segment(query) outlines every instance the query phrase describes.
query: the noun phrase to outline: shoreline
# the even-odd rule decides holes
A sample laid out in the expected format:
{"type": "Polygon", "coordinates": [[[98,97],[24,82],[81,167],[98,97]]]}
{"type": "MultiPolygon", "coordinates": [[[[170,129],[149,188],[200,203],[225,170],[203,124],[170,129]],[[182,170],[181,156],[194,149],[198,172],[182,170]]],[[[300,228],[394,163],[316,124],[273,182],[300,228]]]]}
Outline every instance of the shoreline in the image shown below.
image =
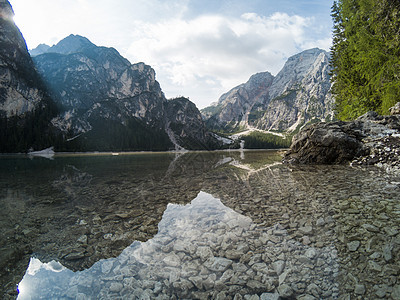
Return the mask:
{"type": "MultiPolygon", "coordinates": [[[[290,148],[281,148],[279,149],[232,149],[210,150],[194,150],[178,151],[174,150],[170,151],[108,151],[100,152],[102,151],[84,152],[55,152],[51,157],[79,156],[122,156],[144,154],[175,154],[198,153],[202,153],[225,152],[283,152],[283,154],[290,148]]],[[[5,157],[25,157],[43,157],[40,155],[34,155],[27,153],[0,153],[0,158],[5,157]]]]}

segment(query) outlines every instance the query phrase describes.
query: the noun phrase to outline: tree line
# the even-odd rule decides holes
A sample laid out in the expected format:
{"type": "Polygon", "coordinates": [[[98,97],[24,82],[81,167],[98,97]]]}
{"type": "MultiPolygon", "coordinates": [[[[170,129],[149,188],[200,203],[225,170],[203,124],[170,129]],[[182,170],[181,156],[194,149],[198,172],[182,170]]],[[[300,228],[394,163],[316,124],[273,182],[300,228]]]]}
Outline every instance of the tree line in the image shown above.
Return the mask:
{"type": "Polygon", "coordinates": [[[373,110],[381,114],[387,114],[390,107],[400,101],[400,1],[396,0],[336,0],[332,6],[333,30],[333,41],[331,62],[332,70],[332,91],[336,100],[337,118],[344,120],[354,119],[368,111],[373,110]]]}

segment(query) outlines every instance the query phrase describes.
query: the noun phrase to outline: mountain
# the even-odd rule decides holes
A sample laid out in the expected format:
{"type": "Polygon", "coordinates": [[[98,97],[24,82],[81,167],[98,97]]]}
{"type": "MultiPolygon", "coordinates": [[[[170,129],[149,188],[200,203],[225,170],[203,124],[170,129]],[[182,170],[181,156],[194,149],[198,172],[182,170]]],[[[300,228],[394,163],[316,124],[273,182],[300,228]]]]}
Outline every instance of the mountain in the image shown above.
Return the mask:
{"type": "Polygon", "coordinates": [[[252,76],[247,83],[238,86],[221,96],[216,104],[202,110],[203,117],[208,127],[213,129],[230,131],[242,128],[254,127],[262,130],[282,132],[292,132],[310,121],[319,120],[330,120],[333,116],[333,100],[330,90],[330,80],[329,53],[323,50],[315,48],[300,53],[289,58],[280,72],[274,77],[269,72],[259,73],[252,76]]]}
{"type": "Polygon", "coordinates": [[[29,51],[30,55],[33,56],[39,55],[44,53],[51,47],[45,44],[41,44],[39,45],[34,49],[30,50],[29,51]]]}
{"type": "MultiPolygon", "coordinates": [[[[147,150],[190,149],[208,149],[218,147],[216,141],[207,131],[197,108],[188,100],[167,100],[164,95],[156,78],[155,71],[149,66],[143,63],[132,64],[118,53],[116,49],[97,46],[84,37],[76,35],[70,35],[55,45],[44,50],[45,52],[33,58],[38,71],[49,88],[51,94],[62,111],[60,115],[53,120],[53,124],[67,135],[69,142],[64,150],[69,150],[79,148],[83,150],[147,150]],[[176,117],[179,112],[185,112],[185,117],[176,117]]],[[[36,48],[33,53],[41,53],[36,48]]]]}
{"type": "Polygon", "coordinates": [[[25,41],[21,33],[13,21],[14,12],[10,4],[7,0],[2,0],[0,3],[0,129],[0,152],[24,152],[31,148],[38,149],[50,146],[56,142],[56,133],[50,122],[51,118],[55,116],[57,112],[55,105],[47,93],[46,88],[36,70],[33,62],[28,52],[25,41]]]}
{"type": "Polygon", "coordinates": [[[183,97],[172,99],[167,102],[167,132],[175,145],[185,145],[185,148],[192,149],[217,149],[221,147],[221,143],[212,135],[208,132],[204,123],[200,112],[194,103],[183,97]]]}

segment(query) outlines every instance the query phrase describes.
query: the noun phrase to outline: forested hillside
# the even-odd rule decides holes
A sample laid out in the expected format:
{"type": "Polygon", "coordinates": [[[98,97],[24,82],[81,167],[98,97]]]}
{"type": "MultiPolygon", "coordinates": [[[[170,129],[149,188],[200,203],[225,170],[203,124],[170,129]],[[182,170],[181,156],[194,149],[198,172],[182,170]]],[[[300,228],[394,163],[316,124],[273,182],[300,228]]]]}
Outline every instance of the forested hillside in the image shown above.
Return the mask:
{"type": "Polygon", "coordinates": [[[331,64],[333,69],[332,73],[333,93],[336,99],[337,117],[343,120],[353,119],[368,111],[373,110],[381,114],[387,114],[389,108],[399,101],[400,97],[400,1],[396,0],[339,0],[334,2],[332,13],[334,26],[331,64]]]}

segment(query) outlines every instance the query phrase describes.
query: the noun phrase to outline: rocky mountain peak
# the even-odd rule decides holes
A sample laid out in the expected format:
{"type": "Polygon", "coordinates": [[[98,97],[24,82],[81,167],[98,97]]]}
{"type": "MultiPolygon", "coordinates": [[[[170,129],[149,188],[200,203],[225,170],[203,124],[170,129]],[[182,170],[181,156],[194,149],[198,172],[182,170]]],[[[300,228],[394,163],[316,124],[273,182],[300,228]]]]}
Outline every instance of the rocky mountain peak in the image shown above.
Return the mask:
{"type": "Polygon", "coordinates": [[[58,53],[67,55],[69,54],[82,52],[88,49],[96,47],[96,45],[95,45],[86,38],[79,35],[74,35],[72,34],[65,38],[55,45],[49,48],[46,52],[49,53],[58,53]]]}
{"type": "Polygon", "coordinates": [[[49,45],[45,44],[40,44],[34,49],[29,50],[30,55],[32,56],[36,56],[47,52],[50,47],[49,45]]]}
{"type": "Polygon", "coordinates": [[[289,58],[280,72],[274,77],[268,72],[254,74],[245,84],[239,85],[220,97],[218,104],[202,110],[206,123],[210,128],[230,130],[236,130],[238,126],[245,127],[254,127],[265,130],[284,131],[293,131],[313,119],[330,119],[333,114],[333,99],[330,93],[329,55],[326,51],[316,48],[304,51],[289,58]]]}
{"type": "Polygon", "coordinates": [[[121,56],[115,48],[100,47],[96,46],[86,38],[76,35],[70,35],[49,49],[44,53],[34,57],[36,66],[53,93],[56,100],[67,109],[78,109],[82,108],[86,109],[91,107],[98,102],[107,101],[110,99],[120,99],[133,97],[145,92],[153,92],[159,96],[162,95],[161,89],[155,79],[155,71],[144,63],[132,64],[126,59],[121,56]]]}
{"type": "MultiPolygon", "coordinates": [[[[15,25],[13,20],[14,12],[11,5],[8,0],[0,2],[0,15],[1,27],[2,31],[0,35],[1,42],[5,43],[9,45],[13,45],[13,47],[18,49],[18,50],[23,52],[23,56],[27,50],[26,44],[19,30],[15,25]]],[[[6,48],[2,50],[7,50],[6,48]]]]}
{"type": "Polygon", "coordinates": [[[14,23],[13,20],[14,13],[9,1],[2,1],[0,4],[0,116],[4,116],[9,117],[17,115],[21,115],[27,112],[34,110],[42,99],[43,95],[39,88],[41,80],[35,70],[34,65],[28,52],[25,41],[21,33],[14,23]]]}
{"type": "MultiPolygon", "coordinates": [[[[168,100],[166,105],[167,109],[167,118],[168,122],[167,127],[167,132],[176,146],[179,145],[189,149],[207,149],[212,148],[213,140],[212,136],[207,131],[201,116],[201,114],[195,104],[188,99],[183,97],[168,100]]],[[[175,149],[180,150],[179,146],[175,149]]]]}
{"type": "Polygon", "coordinates": [[[0,18],[3,19],[7,20],[12,21],[14,16],[14,12],[8,0],[1,0],[0,3],[0,18]]]}
{"type": "Polygon", "coordinates": [[[113,147],[119,147],[130,150],[165,150],[173,144],[191,148],[205,148],[210,143],[200,114],[194,104],[188,100],[174,101],[168,103],[156,78],[156,72],[152,67],[142,62],[132,64],[118,53],[116,49],[96,46],[87,39],[79,36],[71,35],[42,54],[34,57],[36,67],[49,87],[60,107],[64,108],[64,113],[53,120],[53,124],[71,137],[73,141],[82,142],[88,150],[104,150],[113,147]],[[199,134],[190,128],[194,123],[199,130],[199,134]],[[110,144],[110,140],[115,140],[117,136],[121,136],[121,140],[110,144]],[[188,116],[182,119],[181,112],[188,116]],[[100,144],[99,137],[105,141],[100,144]],[[145,138],[150,134],[153,138],[145,138]],[[109,132],[108,137],[103,131],[109,132]]]}
{"type": "Polygon", "coordinates": [[[50,119],[57,113],[53,102],[49,97],[45,87],[40,77],[28,52],[25,40],[13,20],[14,13],[9,1],[0,1],[0,129],[0,152],[21,152],[26,151],[30,148],[38,149],[39,148],[49,147],[49,142],[54,137],[50,123],[50,119]]]}
{"type": "Polygon", "coordinates": [[[271,99],[277,97],[288,90],[296,86],[300,86],[305,77],[308,77],[309,74],[317,68],[318,69],[323,61],[327,60],[328,54],[326,51],[316,48],[306,50],[289,58],[282,69],[277,75],[274,81],[274,85],[271,89],[270,94],[271,99]]]}

